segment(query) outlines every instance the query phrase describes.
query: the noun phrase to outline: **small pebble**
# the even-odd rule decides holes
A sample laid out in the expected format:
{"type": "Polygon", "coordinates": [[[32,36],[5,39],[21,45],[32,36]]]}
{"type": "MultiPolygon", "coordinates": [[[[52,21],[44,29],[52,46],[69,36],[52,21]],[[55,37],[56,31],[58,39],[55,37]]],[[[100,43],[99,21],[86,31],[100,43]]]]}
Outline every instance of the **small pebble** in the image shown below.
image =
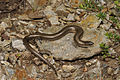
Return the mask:
{"type": "Polygon", "coordinates": [[[71,65],[63,65],[62,68],[64,72],[71,72],[75,71],[75,67],[71,65]]]}

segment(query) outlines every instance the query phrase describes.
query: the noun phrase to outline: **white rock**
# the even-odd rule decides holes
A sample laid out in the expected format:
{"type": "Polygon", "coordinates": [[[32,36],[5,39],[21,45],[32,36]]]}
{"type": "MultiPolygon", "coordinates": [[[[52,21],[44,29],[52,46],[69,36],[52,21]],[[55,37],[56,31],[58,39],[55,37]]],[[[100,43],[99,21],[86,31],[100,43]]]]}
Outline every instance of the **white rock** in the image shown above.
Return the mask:
{"type": "Polygon", "coordinates": [[[69,21],[74,21],[75,19],[75,18],[74,14],[68,14],[67,19],[69,21]]]}
{"type": "Polygon", "coordinates": [[[1,21],[0,28],[0,32],[4,30],[6,29],[4,28],[10,27],[6,24],[8,23],[2,22],[1,21]]]}
{"type": "Polygon", "coordinates": [[[58,17],[56,16],[52,16],[54,17],[50,17],[49,20],[52,26],[53,25],[59,25],[61,23],[58,21],[58,17]]]}
{"type": "Polygon", "coordinates": [[[23,41],[19,39],[13,39],[12,42],[12,47],[17,49],[21,51],[25,50],[26,49],[24,45],[23,46],[23,41]]]}
{"type": "Polygon", "coordinates": [[[107,3],[103,0],[99,0],[102,5],[103,5],[107,3]]]}

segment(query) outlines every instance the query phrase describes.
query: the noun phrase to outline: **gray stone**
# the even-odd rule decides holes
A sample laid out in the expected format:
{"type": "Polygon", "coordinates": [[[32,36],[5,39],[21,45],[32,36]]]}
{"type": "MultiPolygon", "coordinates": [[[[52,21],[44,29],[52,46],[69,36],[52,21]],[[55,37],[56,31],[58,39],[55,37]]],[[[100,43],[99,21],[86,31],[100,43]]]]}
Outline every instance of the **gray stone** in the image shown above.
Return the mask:
{"type": "Polygon", "coordinates": [[[59,25],[60,24],[58,20],[57,14],[53,11],[51,6],[47,6],[45,10],[44,9],[44,13],[48,19],[50,21],[51,25],[59,25]]]}
{"type": "Polygon", "coordinates": [[[43,11],[45,15],[49,18],[50,17],[58,15],[53,11],[51,6],[47,6],[45,10],[43,11]]]}
{"type": "MultiPolygon", "coordinates": [[[[74,34],[75,33],[70,33],[65,36],[62,38],[58,40],[54,41],[47,41],[47,42],[43,40],[42,39],[42,43],[41,47],[44,49],[51,51],[52,54],[55,59],[60,60],[58,59],[63,60],[74,60],[80,58],[87,58],[92,56],[96,54],[100,51],[101,51],[100,47],[99,46],[100,43],[104,42],[106,43],[110,41],[107,39],[106,38],[104,34],[105,34],[105,31],[103,29],[99,30],[92,28],[94,29],[88,29],[84,30],[85,32],[83,36],[82,40],[90,41],[94,42],[94,45],[87,48],[75,47],[73,38],[74,34]]],[[[50,33],[54,33],[60,30],[60,28],[58,27],[52,27],[48,29],[44,32],[47,33],[45,32],[50,33]]]]}

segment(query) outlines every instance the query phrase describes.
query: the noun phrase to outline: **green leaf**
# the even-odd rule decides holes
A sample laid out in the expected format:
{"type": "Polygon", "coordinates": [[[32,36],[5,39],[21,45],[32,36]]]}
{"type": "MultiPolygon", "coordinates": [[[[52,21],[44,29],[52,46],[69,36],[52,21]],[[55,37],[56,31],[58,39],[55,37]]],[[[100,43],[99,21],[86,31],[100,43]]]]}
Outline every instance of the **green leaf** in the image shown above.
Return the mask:
{"type": "Polygon", "coordinates": [[[120,56],[118,58],[120,61],[120,56]]]}
{"type": "Polygon", "coordinates": [[[114,4],[118,5],[119,3],[119,1],[114,1],[114,4]]]}
{"type": "Polygon", "coordinates": [[[118,23],[118,19],[114,18],[116,17],[111,16],[110,19],[111,21],[112,19],[113,23],[118,23]]]}
{"type": "Polygon", "coordinates": [[[97,6],[100,12],[104,7],[105,6],[103,6],[97,6]]]}
{"type": "Polygon", "coordinates": [[[111,54],[107,55],[109,57],[112,55],[109,55],[111,54]]]}
{"type": "Polygon", "coordinates": [[[106,14],[102,12],[101,12],[96,15],[99,19],[105,20],[104,19],[106,18],[106,14]]]}
{"type": "Polygon", "coordinates": [[[100,48],[104,48],[105,47],[105,43],[101,43],[100,45],[99,43],[100,48]]]}
{"type": "Polygon", "coordinates": [[[83,4],[82,5],[81,3],[79,7],[83,9],[83,7],[84,9],[83,4]]]}
{"type": "Polygon", "coordinates": [[[105,44],[105,49],[108,49],[110,47],[106,45],[105,44]]]}
{"type": "Polygon", "coordinates": [[[115,58],[115,56],[110,56],[113,58],[115,58]]]}
{"type": "Polygon", "coordinates": [[[106,58],[108,56],[104,55],[103,54],[103,58],[106,58]]]}

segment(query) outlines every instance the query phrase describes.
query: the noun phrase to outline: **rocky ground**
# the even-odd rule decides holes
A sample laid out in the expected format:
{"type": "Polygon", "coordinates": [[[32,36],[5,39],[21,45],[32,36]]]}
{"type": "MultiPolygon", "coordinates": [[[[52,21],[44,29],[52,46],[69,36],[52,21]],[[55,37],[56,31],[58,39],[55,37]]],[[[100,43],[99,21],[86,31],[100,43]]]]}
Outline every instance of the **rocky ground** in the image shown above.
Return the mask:
{"type": "Polygon", "coordinates": [[[0,80],[120,80],[120,0],[63,0],[1,0],[0,3],[0,80]],[[77,25],[83,27],[84,33],[82,40],[91,41],[95,44],[86,48],[77,47],[74,43],[73,36],[75,35],[72,33],[68,34],[60,39],[55,41],[35,40],[36,44],[31,47],[36,49],[48,50],[51,54],[48,55],[43,53],[43,57],[49,61],[57,70],[58,76],[56,76],[54,72],[50,67],[37,57],[28,50],[23,44],[23,39],[26,35],[31,34],[37,32],[41,32],[45,33],[50,34],[54,33],[60,30],[64,27],[68,25],[77,25]]]}

